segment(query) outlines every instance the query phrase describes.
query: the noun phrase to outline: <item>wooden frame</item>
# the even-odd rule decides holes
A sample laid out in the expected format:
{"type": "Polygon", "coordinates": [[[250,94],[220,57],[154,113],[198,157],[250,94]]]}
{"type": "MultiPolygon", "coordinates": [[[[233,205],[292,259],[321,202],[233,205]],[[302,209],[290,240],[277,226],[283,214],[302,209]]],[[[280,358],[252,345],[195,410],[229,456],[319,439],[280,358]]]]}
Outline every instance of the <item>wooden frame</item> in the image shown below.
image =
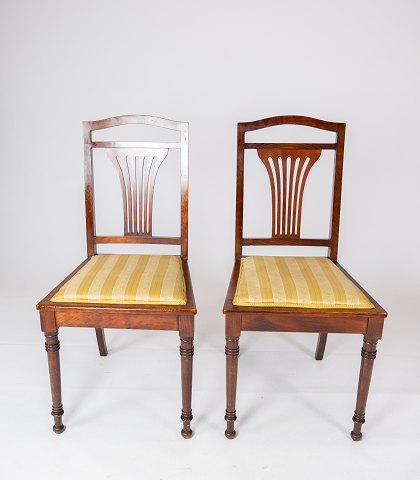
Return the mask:
{"type": "MultiPolygon", "coordinates": [[[[315,358],[320,361],[323,357],[328,333],[358,333],[363,335],[362,357],[355,413],[353,417],[354,427],[351,436],[354,441],[362,439],[361,428],[365,420],[365,410],[373,364],[376,354],[376,346],[382,335],[384,319],[387,313],[337,262],[343,163],[345,124],[328,122],[308,117],[298,116],[280,116],[238,124],[237,150],[236,223],[235,246],[235,262],[223,310],[226,318],[226,363],[227,405],[225,418],[227,422],[226,437],[231,439],[235,437],[237,373],[239,350],[239,339],[242,331],[310,332],[319,333],[315,358]],[[245,149],[257,149],[261,159],[260,151],[269,150],[280,154],[285,152],[293,161],[293,151],[304,152],[311,162],[311,154],[329,150],[335,150],[335,157],[330,230],[329,239],[300,238],[300,222],[295,231],[274,229],[274,212],[272,215],[272,238],[243,238],[244,159],[245,149]],[[275,307],[254,307],[234,306],[233,301],[237,285],[243,246],[271,245],[322,246],[328,247],[328,256],[365,294],[375,307],[367,310],[343,309],[320,309],[275,307]],[[307,126],[336,133],[336,141],[332,143],[245,143],[245,132],[286,124],[307,126]]],[[[291,186],[289,190],[289,197],[280,198],[280,189],[275,190],[273,184],[275,175],[284,180],[285,176],[280,171],[280,166],[275,166],[273,159],[272,173],[268,172],[272,189],[272,213],[282,203],[282,225],[292,225],[286,218],[290,211],[294,212],[293,201],[299,194],[291,194],[291,186]],[[279,194],[275,199],[274,191],[279,194]]],[[[296,211],[296,218],[301,218],[297,209],[302,207],[301,200],[296,211]]]]}
{"type": "MultiPolygon", "coordinates": [[[[194,317],[196,309],[188,264],[188,123],[174,121],[156,117],[139,115],[127,115],[84,123],[86,233],[87,237],[87,258],[36,306],[40,312],[41,328],[45,335],[52,394],[52,414],[54,418],[54,432],[61,433],[65,428],[62,422],[63,409],[61,399],[61,386],[58,333],[59,328],[65,326],[95,328],[100,355],[107,356],[107,351],[103,328],[125,328],[178,331],[180,336],[181,371],[182,387],[182,411],[181,418],[183,422],[182,436],[189,439],[192,434],[191,426],[192,414],[191,406],[193,345],[194,335],[194,317]],[[93,149],[102,148],[117,152],[133,151],[140,154],[152,150],[173,149],[180,149],[181,159],[180,175],[181,179],[181,237],[153,237],[151,220],[150,230],[138,229],[133,232],[126,229],[123,236],[97,236],[95,229],[95,218],[93,178],[93,149]],[[52,298],[62,285],[66,282],[96,254],[98,243],[162,244],[179,245],[186,287],[187,305],[98,304],[93,303],[51,302],[52,298]],[[176,143],[125,142],[98,142],[91,140],[93,131],[127,124],[142,124],[170,129],[180,132],[180,141],[176,143]]],[[[136,222],[145,225],[151,218],[154,180],[150,183],[150,169],[146,176],[148,184],[141,175],[141,189],[148,187],[147,195],[132,196],[130,203],[124,195],[124,188],[136,189],[140,187],[132,182],[127,186],[120,177],[123,193],[125,225],[134,225],[133,215],[137,215],[136,222]],[[141,208],[136,201],[148,202],[147,208],[141,208]]],[[[146,154],[143,158],[143,171],[145,163],[146,154]]]]}

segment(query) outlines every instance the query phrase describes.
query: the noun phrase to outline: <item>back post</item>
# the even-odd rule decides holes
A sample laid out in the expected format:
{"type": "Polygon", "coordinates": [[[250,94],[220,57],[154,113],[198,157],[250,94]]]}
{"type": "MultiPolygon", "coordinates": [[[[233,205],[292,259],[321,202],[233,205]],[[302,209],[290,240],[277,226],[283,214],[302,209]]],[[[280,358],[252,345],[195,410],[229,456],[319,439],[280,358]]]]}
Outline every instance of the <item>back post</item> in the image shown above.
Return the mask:
{"type": "Polygon", "coordinates": [[[87,252],[88,257],[95,255],[97,253],[97,249],[95,241],[96,230],[95,223],[94,198],[93,169],[92,140],[91,122],[83,122],[84,148],[84,171],[85,193],[85,206],[86,228],[87,252]]]}
{"type": "Polygon", "coordinates": [[[346,123],[337,124],[336,137],[336,147],[334,173],[332,208],[330,230],[330,234],[331,244],[329,248],[328,256],[332,261],[337,262],[338,252],[339,229],[341,205],[342,182],[345,134],[346,123]]]}

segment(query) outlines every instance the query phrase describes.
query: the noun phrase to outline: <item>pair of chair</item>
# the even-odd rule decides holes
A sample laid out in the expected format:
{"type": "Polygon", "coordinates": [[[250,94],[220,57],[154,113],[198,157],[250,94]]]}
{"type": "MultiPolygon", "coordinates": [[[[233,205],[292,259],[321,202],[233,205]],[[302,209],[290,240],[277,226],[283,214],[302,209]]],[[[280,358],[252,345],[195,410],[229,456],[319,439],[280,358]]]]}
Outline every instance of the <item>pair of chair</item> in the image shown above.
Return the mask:
{"type": "MultiPolygon", "coordinates": [[[[360,440],[373,364],[386,313],[350,276],[337,262],[345,124],[327,122],[303,116],[280,116],[252,122],[238,124],[235,257],[233,271],[224,307],[226,319],[226,377],[227,381],[226,438],[235,438],[237,369],[241,331],[315,332],[319,334],[315,359],[322,360],[328,333],[363,333],[362,356],[352,439],[360,440]],[[325,239],[301,238],[301,224],[304,189],[309,172],[324,150],[335,150],[335,157],[330,237],[325,239]],[[244,156],[246,150],[256,151],[267,171],[271,188],[271,236],[267,238],[243,238],[244,156]],[[336,141],[332,143],[246,143],[245,132],[286,124],[307,126],[336,133],[336,141]],[[243,256],[242,247],[263,245],[323,246],[329,248],[328,257],[279,257],[243,256]]],[[[191,405],[195,302],[188,266],[188,124],[149,116],[131,115],[84,123],[86,229],[87,235],[87,259],[37,305],[46,342],[52,397],[53,431],[63,433],[61,387],[58,329],[65,326],[95,328],[100,355],[108,355],[103,328],[129,328],[178,331],[180,337],[183,438],[191,437],[192,410],[191,405]],[[95,228],[95,215],[93,171],[93,151],[105,149],[116,167],[122,188],[124,227],[124,236],[97,236],[95,228]],[[159,168],[170,150],[180,151],[181,161],[181,237],[159,237],[152,234],[154,184],[159,168]],[[172,143],[97,141],[92,138],[92,132],[127,124],[143,124],[179,131],[179,141],[172,143]],[[97,244],[167,244],[180,246],[180,256],[97,254],[97,244]]]]}

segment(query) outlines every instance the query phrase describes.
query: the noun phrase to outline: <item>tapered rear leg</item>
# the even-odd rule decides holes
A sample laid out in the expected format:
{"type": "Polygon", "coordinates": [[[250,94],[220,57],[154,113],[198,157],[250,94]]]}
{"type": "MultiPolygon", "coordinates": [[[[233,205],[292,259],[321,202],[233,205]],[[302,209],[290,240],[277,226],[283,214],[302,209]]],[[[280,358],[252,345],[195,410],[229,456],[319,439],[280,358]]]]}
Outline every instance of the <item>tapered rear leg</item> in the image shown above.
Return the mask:
{"type": "Polygon", "coordinates": [[[108,353],[104,333],[104,329],[100,328],[95,328],[95,329],[100,356],[107,356],[108,353]]]}
{"type": "Polygon", "coordinates": [[[193,344],[194,338],[194,316],[179,316],[179,323],[180,344],[181,366],[182,398],[182,408],[181,419],[183,422],[183,428],[181,432],[182,437],[187,438],[191,438],[193,433],[191,427],[191,422],[193,418],[191,405],[192,397],[192,378],[193,362],[194,348],[193,344]]]}
{"type": "Polygon", "coordinates": [[[62,422],[62,415],[64,414],[61,395],[61,382],[60,361],[59,354],[60,344],[58,338],[58,331],[53,332],[45,332],[45,348],[47,353],[52,399],[52,414],[54,418],[54,422],[53,431],[58,434],[62,433],[64,431],[65,427],[62,422]]]}
{"type": "Polygon", "coordinates": [[[322,360],[324,355],[328,333],[320,333],[318,337],[317,347],[316,348],[315,359],[318,360],[322,360]]]}

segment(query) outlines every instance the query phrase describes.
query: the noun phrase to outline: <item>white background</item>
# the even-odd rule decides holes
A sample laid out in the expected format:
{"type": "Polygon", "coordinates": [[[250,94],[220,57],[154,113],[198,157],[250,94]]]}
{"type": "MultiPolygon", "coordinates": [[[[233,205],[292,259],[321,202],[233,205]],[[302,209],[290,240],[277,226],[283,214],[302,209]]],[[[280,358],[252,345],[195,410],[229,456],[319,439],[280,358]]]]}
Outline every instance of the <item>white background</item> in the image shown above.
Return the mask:
{"type": "MultiPolygon", "coordinates": [[[[420,417],[418,292],[420,265],[418,251],[420,92],[419,20],[420,8],[418,1],[196,1],[2,1],[0,16],[1,81],[1,168],[0,209],[1,226],[0,449],[2,478],[81,478],[100,479],[163,478],[341,478],[419,478],[420,417]],[[330,335],[324,362],[313,361],[316,335],[272,334],[243,334],[238,397],[238,438],[230,442],[224,438],[224,341],[222,307],[233,260],[236,142],[236,122],[286,114],[298,114],[347,123],[339,260],[389,312],[374,372],[363,441],[357,444],[349,440],[359,364],[361,337],[330,335]],[[35,304],[85,257],[82,139],[81,121],[131,113],[148,114],[190,122],[190,264],[198,308],[193,403],[195,436],[187,442],[181,438],[178,341],[174,332],[107,331],[110,356],[98,358],[93,330],[61,332],[65,434],[53,435],[46,361],[35,304]]],[[[246,207],[262,221],[268,205],[265,196],[256,194],[246,207]]],[[[263,191],[269,187],[260,165],[253,173],[263,191]]],[[[168,166],[160,182],[164,189],[171,170],[168,166]]],[[[315,193],[308,211],[317,212],[315,193]]]]}

